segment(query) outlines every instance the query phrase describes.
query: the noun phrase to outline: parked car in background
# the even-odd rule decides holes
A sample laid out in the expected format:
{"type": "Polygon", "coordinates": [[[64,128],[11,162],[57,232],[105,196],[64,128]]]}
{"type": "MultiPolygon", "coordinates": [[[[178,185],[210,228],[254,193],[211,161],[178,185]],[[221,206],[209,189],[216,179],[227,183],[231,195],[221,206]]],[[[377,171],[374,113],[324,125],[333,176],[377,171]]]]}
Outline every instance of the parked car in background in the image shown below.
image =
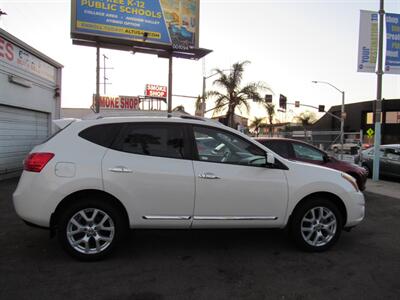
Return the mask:
{"type": "Polygon", "coordinates": [[[24,170],[13,196],[14,207],[18,215],[29,224],[49,228],[58,238],[63,248],[74,257],[84,260],[100,259],[110,254],[129,228],[140,229],[163,228],[172,229],[221,228],[289,228],[294,241],[303,249],[310,251],[324,251],[336,243],[343,229],[349,229],[362,222],[365,212],[365,200],[354,178],[345,173],[304,163],[287,160],[243,134],[216,122],[196,117],[167,115],[156,117],[135,117],[101,118],[95,120],[69,121],[62,124],[64,129],[44,143],[34,148],[25,161],[24,170]],[[208,149],[216,144],[217,149],[208,149]]]}
{"type": "Polygon", "coordinates": [[[365,190],[365,186],[367,178],[367,173],[363,168],[351,163],[338,160],[334,157],[330,157],[327,153],[307,143],[292,139],[276,138],[256,138],[256,140],[283,157],[293,160],[306,162],[338,170],[346,173],[354,177],[357,181],[360,190],[365,190]]]}
{"type": "MultiPolygon", "coordinates": [[[[359,141],[350,140],[346,140],[343,145],[343,152],[351,153],[353,151],[357,151],[360,149],[361,145],[359,141]]],[[[341,143],[331,144],[331,150],[335,153],[337,153],[341,151],[341,143]]]]}
{"type": "MultiPolygon", "coordinates": [[[[389,144],[387,145],[382,145],[380,148],[380,154],[379,152],[380,160],[380,175],[390,177],[396,178],[400,178],[400,144],[389,144]]],[[[373,165],[374,153],[374,149],[373,147],[366,150],[362,151],[360,155],[356,159],[357,163],[361,161],[361,164],[368,174],[368,176],[372,176],[373,165]]]]}

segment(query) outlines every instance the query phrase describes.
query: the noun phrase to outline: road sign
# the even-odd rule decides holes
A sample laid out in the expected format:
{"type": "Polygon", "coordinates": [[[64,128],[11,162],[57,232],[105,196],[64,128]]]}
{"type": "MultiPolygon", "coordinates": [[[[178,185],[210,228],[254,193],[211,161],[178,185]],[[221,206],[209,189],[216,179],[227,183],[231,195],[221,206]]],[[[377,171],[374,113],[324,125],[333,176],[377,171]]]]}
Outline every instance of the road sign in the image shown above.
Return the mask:
{"type": "Polygon", "coordinates": [[[370,127],[367,131],[367,134],[369,138],[372,138],[374,135],[374,130],[371,128],[370,127]]]}

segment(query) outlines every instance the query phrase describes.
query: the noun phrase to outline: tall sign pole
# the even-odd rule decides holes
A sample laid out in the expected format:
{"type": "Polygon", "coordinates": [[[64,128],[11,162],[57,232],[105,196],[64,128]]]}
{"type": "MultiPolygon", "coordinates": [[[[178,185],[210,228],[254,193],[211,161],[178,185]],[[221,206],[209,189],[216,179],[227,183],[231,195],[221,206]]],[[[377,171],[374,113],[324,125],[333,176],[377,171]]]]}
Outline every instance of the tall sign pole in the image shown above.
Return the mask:
{"type": "Polygon", "coordinates": [[[382,88],[383,66],[383,41],[384,17],[385,13],[384,8],[384,0],[380,0],[379,21],[379,35],[378,58],[377,83],[377,97],[375,105],[375,127],[374,148],[373,171],[373,181],[378,181],[379,179],[380,153],[381,137],[381,124],[382,102],[382,88]]]}
{"type": "Polygon", "coordinates": [[[172,93],[173,75],[172,69],[173,67],[173,60],[172,53],[171,56],[169,58],[169,70],[168,75],[169,73],[168,80],[168,113],[171,113],[172,111],[172,93]]]}

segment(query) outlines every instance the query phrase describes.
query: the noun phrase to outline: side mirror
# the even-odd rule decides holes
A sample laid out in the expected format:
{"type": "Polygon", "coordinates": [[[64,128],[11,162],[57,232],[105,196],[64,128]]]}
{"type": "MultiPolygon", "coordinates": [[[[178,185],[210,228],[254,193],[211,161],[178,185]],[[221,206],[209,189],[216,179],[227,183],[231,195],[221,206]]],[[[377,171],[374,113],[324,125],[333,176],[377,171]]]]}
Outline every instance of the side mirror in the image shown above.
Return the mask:
{"type": "Polygon", "coordinates": [[[323,157],[324,163],[326,163],[330,161],[330,159],[328,155],[324,155],[323,157]]]}
{"type": "Polygon", "coordinates": [[[275,156],[274,158],[273,154],[269,153],[266,153],[266,160],[267,164],[272,165],[276,164],[275,163],[275,156]]]}

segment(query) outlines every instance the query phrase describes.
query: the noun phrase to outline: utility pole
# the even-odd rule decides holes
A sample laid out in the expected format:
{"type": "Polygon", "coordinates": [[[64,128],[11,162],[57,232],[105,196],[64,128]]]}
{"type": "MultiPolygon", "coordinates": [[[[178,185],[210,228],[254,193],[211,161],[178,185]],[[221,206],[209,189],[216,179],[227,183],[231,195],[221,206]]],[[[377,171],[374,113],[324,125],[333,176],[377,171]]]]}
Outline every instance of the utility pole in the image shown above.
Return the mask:
{"type": "Polygon", "coordinates": [[[373,171],[373,175],[372,177],[373,181],[379,181],[380,159],[381,132],[381,123],[382,101],[382,88],[383,66],[383,35],[384,17],[385,13],[384,8],[384,0],[380,0],[379,21],[379,35],[378,58],[377,83],[377,97],[375,105],[375,127],[374,148],[373,171]]]}
{"type": "Polygon", "coordinates": [[[95,103],[94,107],[95,109],[95,113],[99,113],[100,111],[100,48],[98,44],[96,47],[96,88],[95,103]]]}
{"type": "Polygon", "coordinates": [[[103,78],[104,88],[104,95],[106,95],[106,88],[107,82],[105,82],[109,79],[106,76],[106,59],[108,59],[108,58],[104,53],[103,55],[103,60],[104,74],[103,78]]]}

